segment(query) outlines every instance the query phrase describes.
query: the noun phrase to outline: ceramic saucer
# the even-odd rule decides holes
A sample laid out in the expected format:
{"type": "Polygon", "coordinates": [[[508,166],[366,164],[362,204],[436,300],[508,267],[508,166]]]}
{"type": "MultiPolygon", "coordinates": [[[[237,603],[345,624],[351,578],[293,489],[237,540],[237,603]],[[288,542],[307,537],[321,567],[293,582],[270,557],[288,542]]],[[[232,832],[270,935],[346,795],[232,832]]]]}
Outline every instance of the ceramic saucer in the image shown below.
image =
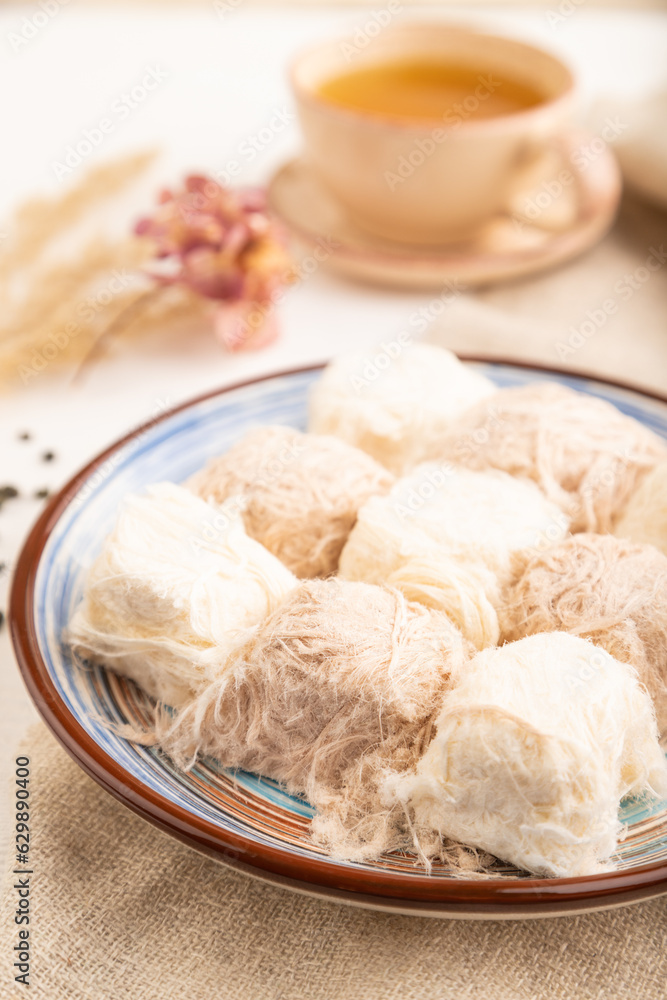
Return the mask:
{"type": "Polygon", "coordinates": [[[578,255],[596,243],[612,225],[620,197],[621,181],[617,160],[606,144],[601,152],[589,133],[571,132],[554,141],[541,157],[518,176],[506,211],[492,220],[470,241],[444,246],[417,246],[385,240],[368,233],[356,225],[343,205],[328,191],[305,158],[291,160],[276,172],[269,184],[269,201],[275,213],[281,218],[298,242],[311,251],[324,247],[328,254],[326,263],[348,276],[395,287],[428,288],[451,282],[462,288],[505,280],[539,272],[578,255]]]}

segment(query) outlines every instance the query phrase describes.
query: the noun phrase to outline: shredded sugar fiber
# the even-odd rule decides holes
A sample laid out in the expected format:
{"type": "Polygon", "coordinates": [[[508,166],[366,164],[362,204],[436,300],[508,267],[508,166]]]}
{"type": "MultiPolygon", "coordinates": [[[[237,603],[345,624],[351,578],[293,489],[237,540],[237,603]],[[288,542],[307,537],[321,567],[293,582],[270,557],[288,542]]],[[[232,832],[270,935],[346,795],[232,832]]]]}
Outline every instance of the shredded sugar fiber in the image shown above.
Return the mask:
{"type": "Polygon", "coordinates": [[[89,571],[84,599],[69,624],[68,637],[74,650],[91,661],[102,662],[117,672],[131,677],[150,694],[175,708],[183,705],[225,668],[231,651],[243,638],[247,629],[265,618],[297,584],[296,578],[260,544],[247,536],[239,519],[230,523],[228,530],[210,530],[218,511],[180,486],[165,482],[148,488],[147,496],[127,496],[114,528],[89,571]]]}
{"type": "Polygon", "coordinates": [[[156,738],[181,765],[191,763],[198,752],[216,757],[224,766],[243,768],[280,781],[290,792],[304,794],[318,812],[312,827],[313,837],[337,856],[365,859],[410,842],[401,826],[403,815],[401,808],[383,806],[378,790],[384,777],[413,768],[430,740],[433,718],[437,714],[452,671],[462,666],[467,647],[461,636],[444,615],[406,601],[401,594],[371,585],[329,579],[303,582],[268,619],[259,625],[226,672],[178,715],[175,723],[166,716],[158,718],[156,738]]]}
{"type": "Polygon", "coordinates": [[[533,480],[550,500],[559,505],[572,520],[571,531],[610,531],[642,477],[667,456],[667,445],[651,431],[607,402],[553,383],[545,383],[501,390],[470,409],[441,438],[439,457],[476,470],[498,469],[517,477],[533,480]]]}
{"type": "Polygon", "coordinates": [[[189,481],[188,486],[204,499],[220,503],[237,496],[242,499],[244,524],[249,535],[261,543],[299,577],[325,576],[336,571],[341,550],[356,519],[358,509],[372,495],[387,492],[393,483],[393,476],[364,452],[336,438],[323,435],[304,434],[287,427],[268,426],[252,430],[223,456],[212,461],[189,481]]]}
{"type": "Polygon", "coordinates": [[[478,649],[498,642],[498,623],[494,605],[500,583],[510,571],[513,555],[526,549],[539,550],[566,535],[569,521],[556,505],[547,500],[534,483],[518,480],[496,470],[484,473],[426,462],[398,481],[387,496],[371,498],[359,511],[358,519],[343,550],[340,561],[340,575],[348,579],[395,586],[410,598],[445,612],[478,649]]]}
{"type": "Polygon", "coordinates": [[[502,639],[510,641],[544,631],[563,631],[589,638],[620,661],[632,664],[654,701],[660,732],[667,731],[667,557],[650,545],[640,545],[608,535],[580,533],[519,565],[515,580],[504,594],[499,615],[502,639]]]}
{"type": "Polygon", "coordinates": [[[581,638],[563,633],[544,633],[477,654],[452,681],[436,724],[436,735],[413,774],[387,778],[387,801],[400,800],[410,816],[416,845],[429,854],[434,837],[450,837],[475,846],[538,875],[557,877],[586,875],[613,867],[610,861],[620,830],[618,807],[624,795],[667,794],[667,762],[659,746],[651,702],[632,669],[581,638]]]}
{"type": "Polygon", "coordinates": [[[465,410],[494,391],[493,383],[469,367],[463,365],[455,355],[443,348],[428,344],[398,345],[380,345],[371,355],[349,354],[335,359],[326,368],[320,380],[313,388],[310,400],[309,430],[322,434],[333,434],[364,450],[397,475],[402,475],[420,462],[437,457],[440,437],[465,410]]]}
{"type": "Polygon", "coordinates": [[[614,534],[636,542],[652,544],[667,556],[667,460],[653,469],[642,481],[614,526],[614,534]]]}

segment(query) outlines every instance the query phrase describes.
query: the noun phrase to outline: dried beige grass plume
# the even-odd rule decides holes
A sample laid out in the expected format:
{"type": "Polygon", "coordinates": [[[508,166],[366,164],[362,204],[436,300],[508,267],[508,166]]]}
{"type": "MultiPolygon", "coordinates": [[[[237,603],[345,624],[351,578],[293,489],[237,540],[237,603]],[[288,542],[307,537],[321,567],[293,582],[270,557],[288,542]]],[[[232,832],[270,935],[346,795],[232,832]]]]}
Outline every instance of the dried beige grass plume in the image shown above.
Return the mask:
{"type": "Polygon", "coordinates": [[[155,157],[155,152],[142,152],[92,169],[73,187],[58,198],[30,200],[17,211],[10,234],[0,254],[0,384],[7,386],[25,384],[47,367],[83,359],[102,336],[122,316],[122,332],[131,335],[198,309],[196,298],[174,289],[152,302],[139,316],[132,316],[132,307],[150,293],[154,286],[137,272],[149,254],[147,242],[133,238],[111,238],[107,235],[82,240],[80,231],[95,212],[101,216],[100,229],[104,231],[116,197],[123,194],[147,169],[155,157]]]}

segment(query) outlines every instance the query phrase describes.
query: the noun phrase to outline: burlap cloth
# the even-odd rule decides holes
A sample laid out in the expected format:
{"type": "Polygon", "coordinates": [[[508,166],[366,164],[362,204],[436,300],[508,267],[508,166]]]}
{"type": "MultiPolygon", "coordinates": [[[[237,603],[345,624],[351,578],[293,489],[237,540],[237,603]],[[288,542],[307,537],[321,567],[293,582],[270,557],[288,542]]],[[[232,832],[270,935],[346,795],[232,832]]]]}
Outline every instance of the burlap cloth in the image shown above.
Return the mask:
{"type": "Polygon", "coordinates": [[[28,996],[53,1000],[228,1000],[394,1000],[543,1000],[664,998],[667,979],[667,901],[660,900],[574,918],[503,922],[477,922],[392,916],[310,899],[233,872],[169,838],[129,812],[86,776],[40,724],[31,730],[21,751],[31,757],[32,819],[32,942],[31,987],[8,986],[8,957],[17,938],[12,916],[17,894],[9,888],[4,901],[0,948],[3,964],[0,997],[15,1000],[28,996]]]}

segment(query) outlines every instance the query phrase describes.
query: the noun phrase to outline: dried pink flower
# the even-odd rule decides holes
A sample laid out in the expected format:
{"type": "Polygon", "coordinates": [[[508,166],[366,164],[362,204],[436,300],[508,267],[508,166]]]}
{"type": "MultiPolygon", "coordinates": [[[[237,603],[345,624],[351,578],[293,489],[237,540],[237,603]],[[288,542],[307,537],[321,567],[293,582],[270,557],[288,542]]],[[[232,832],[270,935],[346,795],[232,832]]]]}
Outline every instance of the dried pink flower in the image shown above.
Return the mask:
{"type": "Polygon", "coordinates": [[[193,175],[186,178],[183,190],[176,193],[166,190],[161,193],[158,207],[152,216],[138,221],[135,234],[152,239],[156,245],[155,256],[147,272],[161,284],[184,284],[197,294],[221,303],[215,325],[221,340],[229,349],[237,349],[256,336],[264,342],[266,337],[248,323],[240,324],[240,314],[251,313],[254,306],[261,308],[268,324],[268,307],[277,291],[293,278],[284,233],[268,215],[265,192],[260,188],[230,189],[205,176],[193,175]],[[223,304],[240,304],[225,321],[223,304]]]}
{"type": "Polygon", "coordinates": [[[279,327],[274,310],[266,310],[252,302],[241,301],[234,303],[229,303],[217,309],[214,320],[215,334],[223,345],[232,352],[244,349],[258,350],[274,342],[279,334],[279,327]]]}

